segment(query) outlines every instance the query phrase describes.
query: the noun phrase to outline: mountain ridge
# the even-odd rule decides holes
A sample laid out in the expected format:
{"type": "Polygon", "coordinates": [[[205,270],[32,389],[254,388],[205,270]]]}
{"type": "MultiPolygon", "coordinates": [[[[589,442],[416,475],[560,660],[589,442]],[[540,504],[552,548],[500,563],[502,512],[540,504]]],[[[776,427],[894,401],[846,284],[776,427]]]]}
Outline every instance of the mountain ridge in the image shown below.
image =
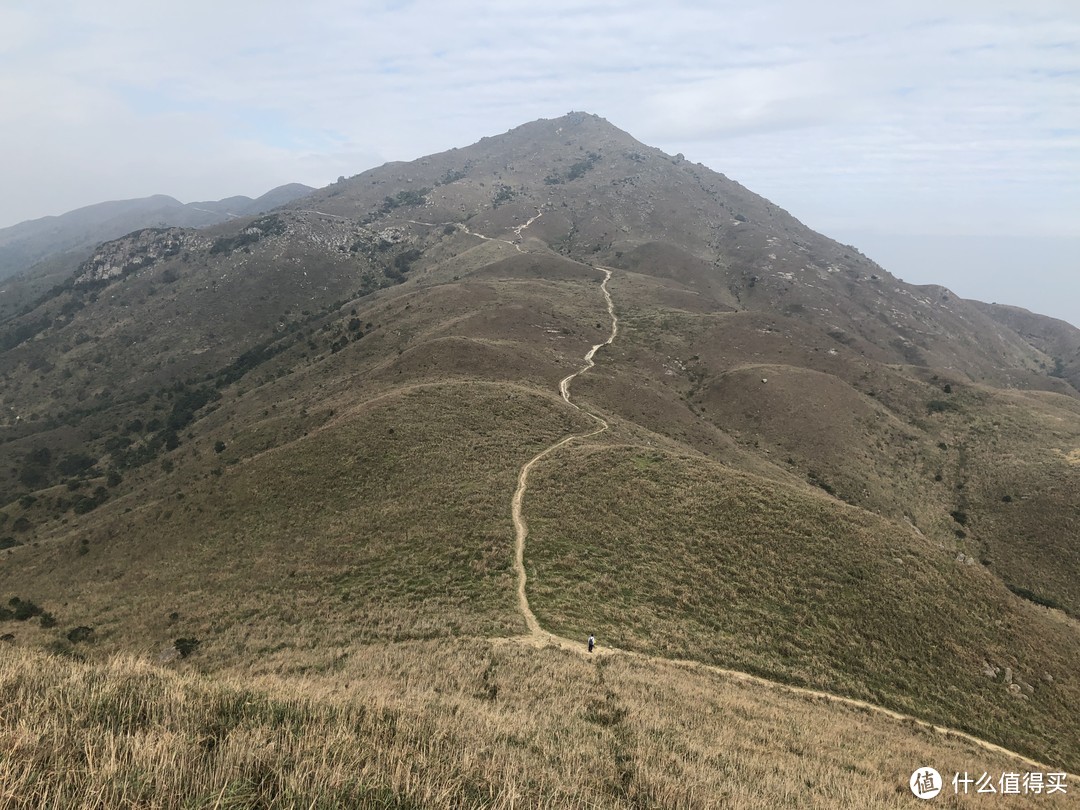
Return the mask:
{"type": "Polygon", "coordinates": [[[254,199],[240,195],[213,201],[198,201],[185,204],[168,195],[159,194],[146,197],[104,202],[81,207],[61,214],[23,221],[0,230],[0,280],[27,270],[35,264],[58,254],[89,248],[98,243],[117,238],[140,228],[156,226],[202,227],[235,218],[259,213],[289,202],[314,190],[302,184],[291,183],[277,187],[254,199]]]}
{"type": "MultiPolygon", "coordinates": [[[[531,609],[544,627],[572,639],[594,632],[628,650],[726,667],[867,701],[964,731],[1075,771],[1080,687],[1068,664],[1080,655],[1076,485],[1080,480],[1080,394],[1050,356],[1073,335],[1043,340],[940,288],[911,286],[719,174],[645,146],[596,117],[576,114],[524,126],[466,148],[372,169],[268,214],[194,230],[147,230],[102,247],[80,271],[1,324],[0,534],[9,533],[0,590],[32,597],[70,624],[99,628],[92,651],[155,651],[179,637],[203,640],[191,664],[208,670],[282,665],[297,633],[319,652],[359,644],[520,635],[511,504],[522,466],[567,435],[590,431],[597,413],[610,428],[536,463],[520,506],[531,536],[522,556],[531,609]],[[574,383],[574,409],[558,389],[607,334],[613,305],[619,334],[574,383]]],[[[44,627],[19,634],[19,643],[61,643],[44,627]]]]}

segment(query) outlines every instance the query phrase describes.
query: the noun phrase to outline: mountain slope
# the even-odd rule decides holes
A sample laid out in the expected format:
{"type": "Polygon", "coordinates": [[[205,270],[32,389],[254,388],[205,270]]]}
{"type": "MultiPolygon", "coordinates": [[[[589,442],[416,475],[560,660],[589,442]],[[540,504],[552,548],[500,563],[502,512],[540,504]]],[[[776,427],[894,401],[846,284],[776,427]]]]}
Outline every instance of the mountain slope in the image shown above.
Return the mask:
{"type": "Polygon", "coordinates": [[[596,117],[574,114],[406,164],[391,164],[339,182],[281,210],[203,229],[149,229],[99,247],[76,273],[0,325],[2,536],[7,536],[0,590],[56,613],[60,628],[16,626],[17,643],[60,645],[70,626],[94,627],[92,650],[155,653],[184,637],[201,640],[190,664],[214,672],[294,653],[439,637],[516,636],[526,628],[516,606],[510,505],[521,464],[564,437],[596,425],[576,405],[607,420],[610,430],[552,453],[538,464],[522,510],[533,531],[525,553],[531,607],[545,626],[571,638],[594,632],[627,648],[706,661],[859,697],[966,730],[1061,767],[1080,763],[1080,685],[1070,663],[1080,657],[1080,553],[1076,541],[1080,393],[1053,371],[1048,348],[944,289],[912,287],[719,174],[648,148],[596,117]],[[619,336],[574,383],[574,405],[560,399],[557,387],[611,331],[600,267],[620,321],[619,336]]]}
{"type": "Polygon", "coordinates": [[[244,196],[237,196],[218,201],[182,203],[167,195],[155,195],[144,198],[105,202],[80,208],[61,215],[25,221],[0,230],[0,280],[20,273],[41,262],[61,254],[83,251],[101,242],[113,239],[141,228],[154,226],[203,227],[239,217],[261,213],[292,201],[312,191],[308,186],[293,183],[278,187],[255,199],[244,196]]]}
{"type": "Polygon", "coordinates": [[[1036,314],[1019,307],[971,302],[976,307],[995,320],[1003,324],[1023,337],[1034,347],[1052,359],[1050,375],[1067,379],[1074,387],[1080,384],[1080,330],[1065,321],[1036,314]]]}

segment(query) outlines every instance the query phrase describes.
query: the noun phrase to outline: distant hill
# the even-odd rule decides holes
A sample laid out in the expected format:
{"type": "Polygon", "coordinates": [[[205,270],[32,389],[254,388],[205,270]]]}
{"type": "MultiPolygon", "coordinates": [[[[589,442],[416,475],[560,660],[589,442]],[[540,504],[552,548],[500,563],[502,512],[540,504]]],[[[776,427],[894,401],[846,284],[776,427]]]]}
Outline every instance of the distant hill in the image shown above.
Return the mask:
{"type": "Polygon", "coordinates": [[[26,221],[0,230],[0,279],[20,273],[33,265],[63,253],[86,250],[101,242],[119,237],[140,228],[155,226],[204,227],[236,218],[257,214],[288,203],[313,191],[311,187],[295,183],[277,187],[255,199],[244,196],[236,196],[216,201],[207,201],[184,204],[165,194],[136,199],[104,202],[80,208],[61,215],[26,221]]]}
{"type": "Polygon", "coordinates": [[[972,305],[995,320],[1013,330],[1050,359],[1048,371],[1050,375],[1068,380],[1073,387],[1080,389],[1080,330],[1066,321],[1031,312],[1020,307],[970,301],[972,305]]]}

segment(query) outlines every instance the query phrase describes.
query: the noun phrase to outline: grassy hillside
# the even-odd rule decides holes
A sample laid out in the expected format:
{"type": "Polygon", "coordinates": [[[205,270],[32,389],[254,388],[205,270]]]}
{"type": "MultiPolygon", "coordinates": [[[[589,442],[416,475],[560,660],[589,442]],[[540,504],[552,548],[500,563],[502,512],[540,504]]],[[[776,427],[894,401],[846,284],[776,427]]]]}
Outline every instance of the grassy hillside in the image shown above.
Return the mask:
{"type": "MultiPolygon", "coordinates": [[[[340,656],[336,678],[207,677],[169,672],[128,656],[93,665],[22,650],[0,656],[0,692],[6,703],[0,718],[0,744],[8,754],[0,762],[0,806],[17,810],[43,807],[202,807],[503,808],[533,806],[612,808],[725,806],[745,809],[790,806],[828,809],[913,807],[918,803],[906,786],[912,770],[930,763],[944,774],[1025,771],[1029,766],[882,717],[658,663],[616,657],[587,659],[565,651],[482,641],[430,642],[352,648],[340,656]]],[[[995,797],[994,807],[1027,807],[1031,797],[995,797]]],[[[1071,807],[1061,796],[1039,796],[1039,807],[1071,807]]]]}
{"type": "Polygon", "coordinates": [[[980,567],[966,565],[915,531],[813,493],[739,473],[699,457],[637,448],[595,448],[561,452],[536,470],[525,507],[532,531],[526,554],[532,608],[545,628],[574,639],[594,633],[605,643],[675,658],[691,658],[864,699],[968,730],[1034,756],[1046,757],[1074,769],[1080,764],[1080,735],[1074,718],[1080,690],[1072,664],[1080,655],[1077,626],[1050,618],[1045,611],[1015,596],[980,567]],[[1004,682],[1004,668],[1009,666],[1014,689],[1004,682]],[[988,664],[1001,672],[983,673],[988,664]]]}
{"type": "Polygon", "coordinates": [[[74,626],[90,626],[101,650],[141,649],[153,653],[180,637],[197,637],[204,667],[278,650],[341,645],[347,641],[461,635],[509,635],[523,627],[512,598],[512,533],[508,506],[519,467],[542,447],[589,424],[580,414],[559,406],[554,396],[484,383],[430,385],[388,394],[352,412],[333,416],[325,424],[287,444],[238,459],[259,447],[255,435],[236,435],[219,457],[207,446],[191,448],[163,487],[120,497],[92,513],[79,530],[11,550],[0,573],[0,594],[28,599],[57,615],[57,628],[26,631],[15,622],[0,623],[20,636],[35,631],[65,649],[64,633],[74,626]]]}

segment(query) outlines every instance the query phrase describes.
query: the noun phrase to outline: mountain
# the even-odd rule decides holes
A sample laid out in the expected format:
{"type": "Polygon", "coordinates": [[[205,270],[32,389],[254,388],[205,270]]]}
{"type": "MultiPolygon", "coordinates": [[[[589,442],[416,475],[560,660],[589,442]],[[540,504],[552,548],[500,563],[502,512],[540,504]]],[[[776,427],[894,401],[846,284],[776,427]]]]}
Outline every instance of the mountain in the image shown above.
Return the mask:
{"type": "Polygon", "coordinates": [[[294,183],[278,187],[255,199],[244,196],[236,196],[217,201],[182,203],[166,194],[128,200],[104,202],[80,208],[61,215],[26,221],[0,230],[0,279],[15,275],[38,263],[64,253],[83,252],[101,242],[116,238],[140,228],[171,226],[198,228],[240,217],[261,213],[292,201],[312,191],[308,186],[294,183]]]}
{"type": "MultiPolygon", "coordinates": [[[[29,655],[38,647],[99,662],[112,653],[139,653],[209,677],[312,678],[333,703],[350,688],[364,706],[421,682],[424,721],[458,730],[528,692],[528,671],[544,671],[560,701],[579,691],[580,642],[592,633],[610,654],[588,665],[589,705],[569,709],[585,772],[617,770],[589,787],[608,806],[692,804],[689,795],[649,782],[647,766],[671,740],[629,681],[674,671],[678,701],[738,672],[879,707],[976,736],[1060,769],[1080,767],[1080,545],[1080,394],[1068,369],[1080,332],[1065,324],[961,299],[943,287],[907,285],[850,247],[813,232],[784,210],[707,167],[644,145],[597,116],[574,114],[530,123],[468,147],[362,172],[273,211],[202,228],[147,228],[99,246],[70,274],[0,321],[0,530],[0,595],[49,612],[49,621],[0,624],[29,655]],[[446,683],[433,675],[441,659],[460,661],[446,683]]],[[[841,783],[858,761],[826,759],[792,727],[784,740],[841,783]]],[[[536,753],[536,729],[498,744],[536,753]]],[[[545,703],[535,722],[557,725],[565,719],[545,703]]],[[[914,764],[890,764],[902,790],[914,764]]],[[[513,791],[483,775],[476,791],[513,791]]],[[[817,806],[859,806],[833,792],[817,806]]]]}
{"type": "Polygon", "coordinates": [[[1020,335],[1034,347],[1052,360],[1049,375],[1067,380],[1073,388],[1080,388],[1080,332],[1068,322],[1034,313],[1019,307],[971,301],[973,306],[1020,335]]]}

